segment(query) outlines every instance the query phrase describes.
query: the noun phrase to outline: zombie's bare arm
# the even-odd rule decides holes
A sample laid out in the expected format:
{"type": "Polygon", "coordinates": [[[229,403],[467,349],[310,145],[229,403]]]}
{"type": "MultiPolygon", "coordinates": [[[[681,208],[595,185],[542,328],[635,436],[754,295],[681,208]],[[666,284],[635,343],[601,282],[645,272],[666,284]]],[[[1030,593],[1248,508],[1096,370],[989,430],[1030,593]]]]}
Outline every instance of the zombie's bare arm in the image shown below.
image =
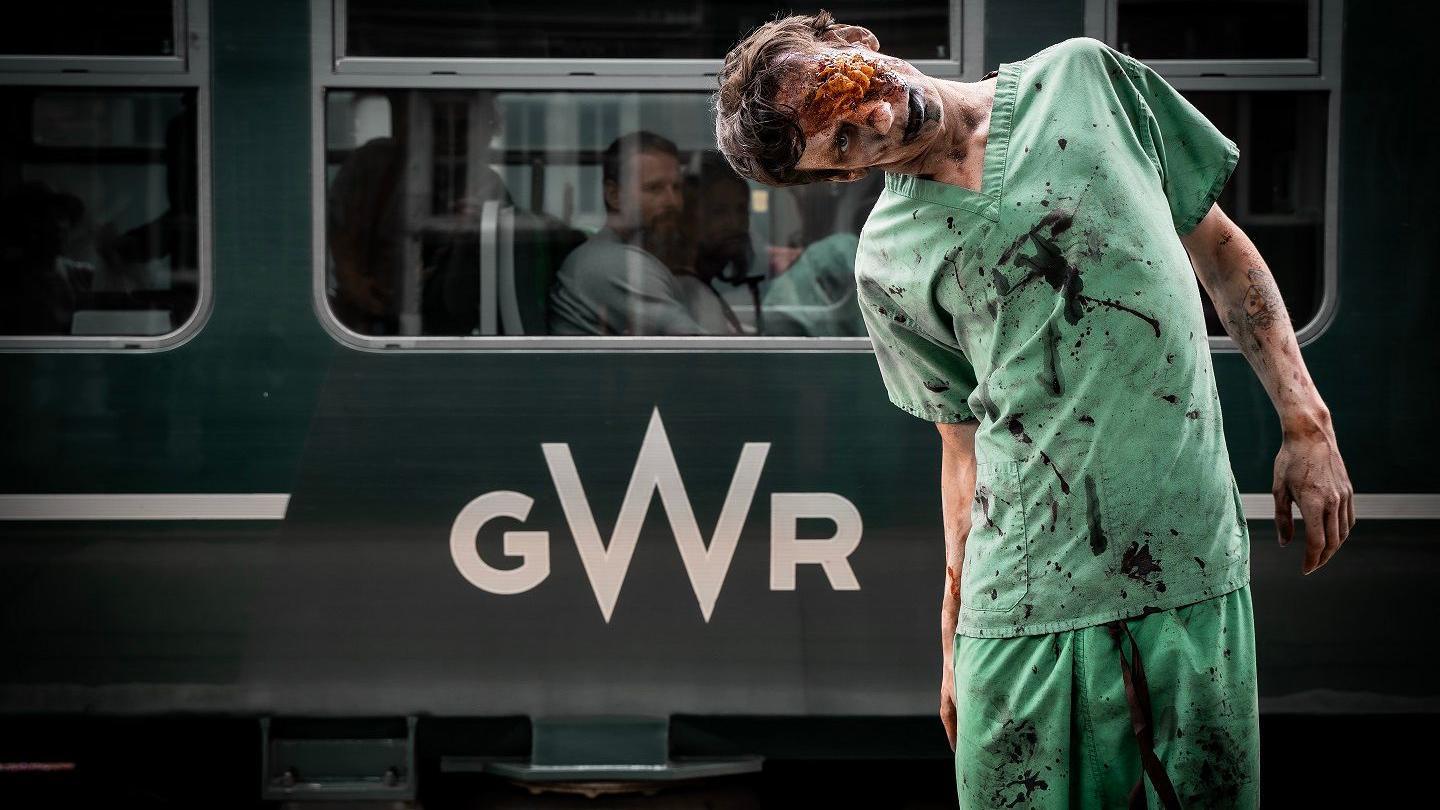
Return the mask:
{"type": "Polygon", "coordinates": [[[1288,544],[1293,536],[1292,502],[1299,506],[1308,537],[1301,571],[1307,575],[1326,563],[1336,553],[1354,525],[1353,489],[1339,452],[1329,412],[1308,373],[1285,306],[1271,273],[1254,244],[1215,204],[1195,229],[1181,238],[1204,290],[1209,295],[1229,335],[1233,338],[1266,389],[1278,413],[1283,430],[1283,443],[1276,460],[1272,487],[1281,546],[1288,544]]]}
{"type": "Polygon", "coordinates": [[[941,613],[942,675],[940,702],[940,715],[953,751],[956,741],[956,721],[951,654],[960,603],[960,584],[965,545],[971,526],[971,504],[975,491],[976,468],[974,441],[978,420],[951,424],[936,423],[942,439],[941,484],[942,515],[946,562],[946,574],[941,613]]]}

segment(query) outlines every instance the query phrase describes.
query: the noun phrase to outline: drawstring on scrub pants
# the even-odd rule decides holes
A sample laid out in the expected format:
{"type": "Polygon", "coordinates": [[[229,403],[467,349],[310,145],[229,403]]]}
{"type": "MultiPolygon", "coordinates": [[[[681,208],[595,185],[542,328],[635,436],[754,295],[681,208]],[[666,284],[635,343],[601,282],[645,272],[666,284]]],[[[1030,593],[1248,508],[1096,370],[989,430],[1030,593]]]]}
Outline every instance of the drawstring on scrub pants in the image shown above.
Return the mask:
{"type": "Polygon", "coordinates": [[[1138,746],[1143,770],[1129,794],[1129,808],[1133,810],[1146,808],[1146,799],[1143,784],[1147,774],[1166,810],[1178,810],[1180,806],[1176,792],[1153,748],[1153,717],[1148,690],[1138,646],[1124,619],[1106,623],[1105,625],[1119,652],[1124,683],[1133,729],[1138,746]],[[1122,630],[1130,640],[1133,662],[1126,660],[1120,634],[1122,630]]]}

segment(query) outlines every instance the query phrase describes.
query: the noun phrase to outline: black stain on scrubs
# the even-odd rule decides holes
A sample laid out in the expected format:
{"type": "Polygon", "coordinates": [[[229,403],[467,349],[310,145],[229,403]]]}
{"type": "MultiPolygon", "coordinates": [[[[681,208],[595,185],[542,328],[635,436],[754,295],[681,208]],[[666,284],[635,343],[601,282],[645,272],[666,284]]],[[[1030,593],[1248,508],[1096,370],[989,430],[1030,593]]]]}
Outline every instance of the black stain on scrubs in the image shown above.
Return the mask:
{"type": "Polygon", "coordinates": [[[1104,553],[1108,545],[1108,541],[1102,526],[1099,501],[1093,477],[1087,474],[1084,478],[1087,502],[1087,514],[1090,538],[1090,546],[1093,556],[1099,556],[1104,553]]]}
{"type": "Polygon", "coordinates": [[[1245,761],[1247,748],[1239,743],[1227,729],[1217,726],[1203,728],[1198,732],[1191,732],[1204,758],[1193,783],[1180,788],[1182,804],[1187,807],[1233,807],[1239,804],[1249,767],[1245,761]]]}
{"type": "Polygon", "coordinates": [[[990,498],[992,494],[988,487],[979,483],[976,487],[975,496],[981,507],[987,526],[994,528],[999,535],[1003,537],[1005,532],[996,525],[991,517],[990,508],[990,498]]]}
{"type": "Polygon", "coordinates": [[[1007,426],[1010,433],[1021,442],[1027,444],[1031,444],[1032,440],[1025,431],[1023,424],[1017,415],[1010,418],[1007,426]]]}
{"type": "Polygon", "coordinates": [[[1048,785],[1034,764],[1037,758],[1040,743],[1038,731],[1030,720],[1016,721],[1012,719],[1006,721],[998,736],[988,749],[996,764],[993,786],[990,797],[990,805],[996,807],[1012,807],[1029,806],[1040,798],[1033,795],[1038,791],[1048,790],[1048,785]]]}
{"type": "Polygon", "coordinates": [[[1047,381],[1042,375],[1036,378],[1043,384],[1047,384],[1054,396],[1058,397],[1062,396],[1062,387],[1059,375],[1058,360],[1058,349],[1060,338],[1057,328],[1053,322],[1047,323],[1046,334],[1046,357],[1049,377],[1047,381]]]}
{"type": "Polygon", "coordinates": [[[1161,565],[1152,558],[1149,543],[1142,545],[1137,542],[1132,542],[1122,555],[1121,570],[1128,577],[1144,584],[1151,584],[1150,576],[1161,572],[1161,565]]]}
{"type": "MultiPolygon", "coordinates": [[[[1063,494],[1070,495],[1070,489],[1066,480],[1059,470],[1047,454],[1041,450],[1040,454],[1044,463],[1050,466],[1059,480],[1061,488],[1063,494]]],[[[1052,532],[1054,524],[1056,504],[1052,500],[1052,532]]]]}
{"type": "Polygon", "coordinates": [[[1073,223],[1073,212],[1058,208],[1045,214],[1030,230],[1016,238],[1002,253],[997,265],[1005,265],[1027,241],[1045,228],[1050,228],[1052,237],[1057,237],[1070,228],[1073,223]]]}
{"type": "MultiPolygon", "coordinates": [[[[1064,297],[1066,321],[1072,325],[1078,324],[1086,312],[1086,304],[1127,312],[1148,323],[1152,328],[1156,337],[1160,337],[1161,328],[1158,320],[1117,301],[1083,295],[1083,282],[1080,269],[1066,260],[1062,249],[1054,240],[1073,225],[1073,212],[1057,208],[1047,214],[1031,229],[1017,238],[1002,254],[999,264],[1003,265],[1014,256],[1014,265],[1031,268],[1029,272],[1012,285],[1007,281],[996,281],[995,285],[1000,296],[1006,297],[1039,277],[1064,297]],[[1026,241],[1033,241],[1037,252],[1032,256],[1019,255],[1018,251],[1026,241]],[[1041,233],[1047,226],[1050,230],[1049,238],[1041,233]]],[[[991,275],[1002,279],[998,268],[991,275]]]]}
{"type": "Polygon", "coordinates": [[[1008,280],[998,268],[992,268],[991,273],[991,280],[998,294],[1003,297],[1008,295],[1011,291],[1011,287],[1008,280]]]}

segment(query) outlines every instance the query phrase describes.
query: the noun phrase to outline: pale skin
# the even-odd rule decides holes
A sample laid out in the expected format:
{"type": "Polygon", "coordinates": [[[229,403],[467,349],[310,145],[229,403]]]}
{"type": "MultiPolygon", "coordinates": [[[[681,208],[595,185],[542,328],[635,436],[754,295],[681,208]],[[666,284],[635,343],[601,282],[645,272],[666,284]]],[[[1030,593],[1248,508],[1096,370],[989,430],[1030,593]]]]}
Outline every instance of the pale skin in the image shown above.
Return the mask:
{"type": "MultiPolygon", "coordinates": [[[[1305,524],[1306,543],[1300,571],[1307,576],[1326,564],[1338,552],[1356,522],[1352,486],[1340,454],[1329,413],[1304,364],[1292,326],[1274,279],[1254,243],[1216,204],[1192,231],[1179,237],[1201,284],[1228,331],[1264,386],[1279,417],[1284,437],[1274,465],[1272,488],[1280,546],[1288,546],[1294,535],[1292,508],[1297,505],[1305,524]]],[[[810,53],[792,55],[798,66],[811,70],[838,56],[858,52],[895,78],[864,99],[826,119],[806,115],[806,102],[814,86],[801,83],[781,90],[781,99],[798,109],[805,147],[796,168],[809,171],[839,170],[838,180],[856,180],[871,168],[923,177],[979,191],[995,79],[969,83],[928,78],[903,61],[879,54],[879,41],[864,27],[840,27],[831,42],[810,53]],[[915,98],[909,89],[918,90],[927,114],[918,131],[905,132],[915,98]]],[[[941,611],[942,683],[940,693],[940,716],[953,751],[956,732],[952,648],[960,601],[960,584],[976,476],[974,441],[978,421],[936,425],[941,437],[941,496],[947,568],[941,611]]]]}
{"type": "Polygon", "coordinates": [[[835,44],[790,57],[800,70],[809,71],[837,57],[859,52],[890,78],[871,96],[823,121],[804,115],[812,84],[798,83],[782,88],[777,101],[799,109],[805,147],[795,168],[801,170],[842,170],[839,181],[858,180],[872,169],[925,177],[978,191],[980,184],[983,156],[996,80],[967,83],[929,78],[903,60],[879,54],[879,41],[865,28],[843,25],[835,35],[835,44]],[[926,116],[918,131],[907,139],[906,125],[912,107],[907,91],[912,88],[920,93],[926,116]]]}
{"type": "Polygon", "coordinates": [[[971,527],[971,508],[976,484],[976,460],[974,450],[974,437],[979,425],[978,420],[958,423],[937,423],[942,445],[941,464],[941,502],[946,564],[946,576],[941,608],[942,674],[940,696],[940,714],[952,751],[955,747],[957,719],[954,698],[953,642],[960,604],[960,581],[966,541],[971,527]]]}

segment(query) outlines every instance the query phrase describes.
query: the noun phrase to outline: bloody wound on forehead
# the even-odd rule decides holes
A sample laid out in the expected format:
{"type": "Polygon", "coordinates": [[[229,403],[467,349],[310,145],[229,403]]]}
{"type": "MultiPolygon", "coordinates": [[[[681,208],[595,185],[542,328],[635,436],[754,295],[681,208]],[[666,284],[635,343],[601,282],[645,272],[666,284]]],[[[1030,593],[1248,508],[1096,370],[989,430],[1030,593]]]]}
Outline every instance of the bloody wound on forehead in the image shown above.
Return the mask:
{"type": "Polygon", "coordinates": [[[821,120],[833,118],[843,110],[852,109],[868,94],[873,84],[883,84],[885,80],[865,58],[858,54],[848,54],[835,57],[819,66],[816,74],[821,84],[811,93],[812,115],[821,120]]]}

